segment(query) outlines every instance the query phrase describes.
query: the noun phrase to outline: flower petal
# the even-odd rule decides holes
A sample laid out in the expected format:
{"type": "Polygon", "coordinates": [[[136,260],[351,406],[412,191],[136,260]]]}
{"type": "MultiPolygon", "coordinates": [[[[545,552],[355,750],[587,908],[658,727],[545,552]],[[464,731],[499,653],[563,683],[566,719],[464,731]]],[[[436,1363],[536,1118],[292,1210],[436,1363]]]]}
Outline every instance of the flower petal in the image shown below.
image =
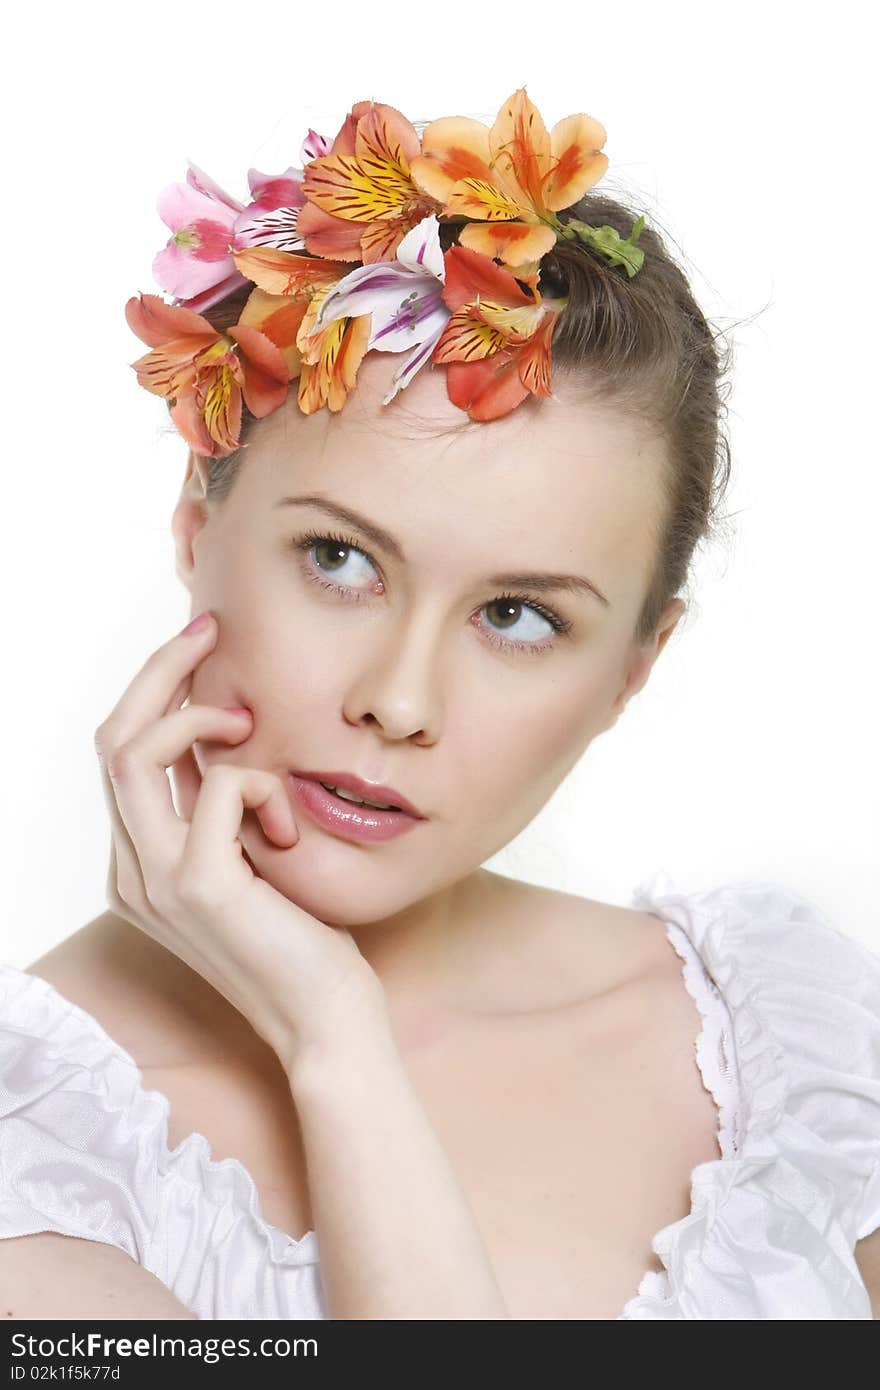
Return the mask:
{"type": "Polygon", "coordinates": [[[153,259],[152,272],[156,283],[167,293],[181,299],[189,299],[214,289],[229,277],[234,268],[230,255],[225,252],[221,259],[213,260],[200,259],[171,242],[153,259]]]}
{"type": "Polygon", "coordinates": [[[558,316],[554,313],[547,313],[543,321],[530,340],[522,346],[518,354],[518,370],[521,382],[530,392],[538,396],[547,397],[552,395],[551,382],[551,338],[558,316]]]}
{"type": "Polygon", "coordinates": [[[353,154],[341,153],[335,141],[333,154],[310,161],[304,172],[303,193],[318,208],[346,221],[371,222],[405,208],[417,191],[410,177],[408,161],[419,153],[419,138],[413,126],[396,108],[380,103],[357,103],[351,114],[356,121],[353,154]]]}
{"type": "Polygon", "coordinates": [[[488,300],[482,299],[476,309],[485,323],[499,330],[504,336],[508,344],[523,343],[532,338],[544,316],[545,312],[543,304],[539,301],[527,305],[512,307],[497,305],[488,300]]]}
{"type": "Polygon", "coordinates": [[[214,287],[195,296],[187,297],[183,302],[184,307],[197,312],[208,308],[221,301],[236,290],[247,283],[245,277],[235,271],[214,287]]]}
{"type": "Polygon", "coordinates": [[[504,351],[487,358],[468,363],[452,362],[446,368],[447,394],[452,403],[467,411],[471,419],[478,421],[489,421],[509,413],[529,394],[519,377],[515,353],[504,351]]]}
{"type": "Polygon", "coordinates": [[[265,175],[254,168],[248,169],[248,183],[254,202],[258,202],[262,209],[268,211],[279,208],[300,206],[304,200],[301,190],[302,170],[291,165],[285,172],[279,175],[265,175]]]}
{"type": "Polygon", "coordinates": [[[202,413],[208,433],[224,454],[234,451],[238,446],[240,437],[242,393],[233,371],[229,366],[224,365],[214,369],[207,374],[201,390],[196,392],[196,403],[202,413]]]}
{"type": "Polygon", "coordinates": [[[226,204],[216,202],[190,183],[179,182],[167,186],[161,191],[157,200],[157,210],[162,220],[174,232],[199,220],[213,222],[227,230],[231,229],[238,212],[226,204]]]}
{"type": "Polygon", "coordinates": [[[408,175],[390,163],[382,164],[372,160],[363,164],[354,156],[332,155],[313,161],[304,172],[303,191],[307,198],[321,210],[346,221],[368,222],[388,215],[403,207],[412,195],[412,185],[408,175]]]}
{"type": "Polygon", "coordinates": [[[552,211],[568,208],[577,201],[604,175],[609,163],[607,156],[600,151],[607,137],[604,127],[596,120],[585,114],[577,114],[565,118],[554,125],[550,135],[551,151],[551,167],[545,177],[540,194],[545,208],[552,211]]]}
{"type": "Polygon", "coordinates": [[[362,261],[360,240],[364,227],[333,216],[312,203],[307,202],[300,211],[297,220],[297,228],[304,240],[307,252],[315,256],[330,257],[345,261],[362,261]]]}
{"type": "Polygon", "coordinates": [[[395,312],[401,300],[410,293],[414,282],[422,278],[413,276],[412,272],[394,262],[384,261],[358,267],[339,279],[323,299],[317,312],[315,325],[319,330],[338,318],[378,312],[384,317],[395,312]]]}
{"type": "Polygon", "coordinates": [[[305,250],[305,242],[298,228],[299,206],[293,205],[264,210],[259,203],[253,203],[236,221],[234,229],[234,249],[248,248],[253,246],[266,245],[291,252],[305,250]]]}
{"type": "Polygon", "coordinates": [[[159,347],[171,340],[190,335],[201,337],[207,335],[209,342],[215,342],[220,336],[207,319],[187,308],[168,305],[160,296],[152,294],[142,294],[129,299],[125,307],[125,316],[131,330],[151,347],[159,347]]]}
{"type": "Polygon", "coordinates": [[[450,187],[444,209],[447,215],[460,215],[485,221],[511,220],[520,218],[527,209],[529,205],[518,202],[489,181],[475,178],[463,178],[450,187]]]}
{"type": "Polygon", "coordinates": [[[521,190],[524,204],[540,210],[541,187],[550,167],[551,153],[550,138],[540,113],[528,97],[525,87],[521,87],[503,105],[489,134],[491,156],[509,187],[521,190]]]}
{"type": "Polygon", "coordinates": [[[198,455],[206,457],[216,457],[220,452],[219,445],[210,435],[201,412],[192,394],[179,397],[170,410],[170,416],[180,434],[198,455]]]}
{"type": "Polygon", "coordinates": [[[411,352],[407,355],[393,376],[390,391],[383,397],[382,404],[386,405],[403,389],[407,386],[418,371],[429,362],[441,328],[436,335],[426,337],[424,341],[415,346],[411,352]]]}
{"type": "Polygon", "coordinates": [[[217,203],[224,205],[235,213],[241,211],[243,204],[229,195],[205,172],[189,161],[188,165],[187,182],[194,188],[217,203]]]}
{"type": "Polygon", "coordinates": [[[390,216],[378,218],[368,224],[360,224],[362,231],[360,241],[362,261],[366,264],[397,259],[397,252],[402,241],[412,228],[425,218],[425,205],[411,203],[390,216]]]}
{"type": "Polygon", "coordinates": [[[404,237],[397,248],[397,260],[410,269],[416,272],[426,272],[436,277],[441,282],[445,280],[445,263],[439,235],[439,222],[436,215],[431,214],[421,219],[404,237]]]}
{"type": "Polygon", "coordinates": [[[285,358],[289,380],[299,375],[301,363],[301,355],[296,344],[297,334],[308,305],[308,300],[268,294],[260,288],[254,288],[239,316],[238,325],[251,325],[259,329],[279,348],[285,358]]]}
{"type": "Polygon", "coordinates": [[[171,341],[148,352],[131,364],[136,371],[139,384],[152,393],[165,398],[173,398],[192,387],[196,377],[196,357],[207,347],[212,346],[211,341],[190,336],[171,341]]]}
{"type": "Polygon", "coordinates": [[[346,270],[347,266],[325,258],[299,255],[268,247],[255,247],[233,252],[233,259],[237,267],[245,276],[270,294],[309,298],[317,287],[334,284],[346,270]]]}
{"type": "Polygon", "coordinates": [[[261,328],[254,328],[252,324],[243,324],[240,319],[238,324],[232,324],[232,328],[227,328],[227,336],[239,345],[242,364],[250,363],[277,384],[281,384],[286,389],[280,394],[283,401],[288,383],[288,365],[281,350],[261,328]]]}
{"type": "Polygon", "coordinates": [[[515,267],[538,260],[556,244],[556,232],[546,224],[528,224],[521,222],[472,223],[463,227],[459,234],[459,244],[481,253],[488,258],[499,258],[507,265],[515,267]]]}
{"type": "Polygon", "coordinates": [[[489,129],[482,122],[466,117],[454,116],[441,118],[429,123],[422,132],[421,154],[409,161],[411,177],[424,192],[444,204],[454,183],[465,178],[492,180],[490,169],[489,129]]]}
{"type": "Polygon", "coordinates": [[[464,305],[452,313],[437,343],[432,360],[439,364],[480,359],[497,353],[506,347],[507,340],[504,334],[483,319],[471,305],[464,305]]]}
{"type": "Polygon", "coordinates": [[[242,388],[245,403],[253,415],[258,418],[263,418],[283,404],[286,399],[288,391],[288,377],[285,363],[285,380],[282,385],[273,377],[265,372],[248,359],[244,357],[243,364],[244,381],[242,388]]]}
{"type": "Polygon", "coordinates": [[[422,293],[418,292],[414,281],[410,300],[399,305],[394,313],[382,316],[376,312],[372,313],[373,325],[368,347],[379,351],[394,352],[405,351],[428,338],[436,341],[449,320],[450,314],[442,299],[438,282],[433,279],[422,281],[422,293]]]}
{"type": "Polygon", "coordinates": [[[321,135],[309,128],[300,152],[300,163],[304,164],[331,152],[331,140],[327,137],[321,135]]]}
{"type": "Polygon", "coordinates": [[[338,411],[344,406],[348,392],[355,386],[357,370],[366,351],[370,330],[370,315],[358,318],[334,321],[327,330],[317,336],[320,345],[316,362],[308,362],[304,359],[298,394],[298,405],[304,413],[309,414],[326,404],[331,411],[338,411]]]}
{"type": "Polygon", "coordinates": [[[371,103],[370,108],[358,122],[355,139],[355,155],[364,172],[382,180],[389,169],[393,170],[410,184],[410,161],[418,155],[420,150],[420,139],[409,120],[393,106],[381,103],[371,103]]]}
{"type": "Polygon", "coordinates": [[[476,250],[457,244],[450,247],[444,254],[446,272],[443,300],[452,311],[464,304],[471,303],[479,296],[510,307],[532,303],[535,296],[526,294],[510,270],[496,264],[493,259],[476,250]]]}

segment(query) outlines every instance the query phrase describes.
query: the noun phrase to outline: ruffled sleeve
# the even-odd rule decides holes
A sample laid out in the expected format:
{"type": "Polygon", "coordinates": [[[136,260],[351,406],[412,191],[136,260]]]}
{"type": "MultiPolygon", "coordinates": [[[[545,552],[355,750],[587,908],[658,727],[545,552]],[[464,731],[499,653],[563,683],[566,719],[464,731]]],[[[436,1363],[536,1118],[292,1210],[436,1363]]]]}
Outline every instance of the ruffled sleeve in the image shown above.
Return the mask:
{"type": "Polygon", "coordinates": [[[880,1226],[880,957],[830,923],[814,903],[778,883],[748,880],[690,895],[669,889],[637,896],[636,904],[680,925],[698,949],[730,1012],[740,1084],[737,1155],[699,1165],[693,1174],[691,1215],[656,1234],[653,1244],[669,1275],[661,1296],[638,1297],[627,1316],[703,1318],[871,1318],[870,1302],[854,1256],[855,1242],[880,1226]]]}
{"type": "Polygon", "coordinates": [[[152,1129],[142,1108],[133,1104],[136,1097],[135,1077],[93,1027],[83,1026],[80,1012],[38,978],[4,964],[0,968],[0,1237],[52,1231],[119,1246],[140,1263],[146,1263],[151,1243],[152,1214],[141,1196],[150,1189],[149,1170],[156,1157],[149,1139],[152,1129]]]}
{"type": "Polygon", "coordinates": [[[750,1018],[752,1055],[767,1046],[764,1073],[755,1065],[753,1077],[768,1076],[768,1085],[751,1096],[751,1136],[774,1129],[792,1140],[793,1149],[803,1136],[799,1168],[819,1191],[831,1189],[834,1219],[840,1224],[851,1246],[880,1225],[880,1188],[876,1185],[880,1160],[880,957],[837,928],[806,898],[773,884],[753,887],[740,894],[739,931],[728,938],[727,962],[732,984],[738,975],[738,1010],[742,1021],[743,1043],[748,1049],[750,1018]],[[773,1053],[784,1079],[774,1087],[768,1074],[773,1053]],[[742,944],[742,960],[736,961],[736,939],[742,944]]]}
{"type": "Polygon", "coordinates": [[[213,1160],[206,1137],[194,1132],[169,1152],[167,1144],[170,1102],[160,1091],[146,1090],[134,1059],[91,1016],[38,977],[0,963],[0,1238],[52,1231],[118,1246],[160,1279],[193,1313],[202,1318],[322,1318],[326,1316],[315,1232],[296,1239],[263,1220],[254,1181],[237,1159],[213,1160]]]}

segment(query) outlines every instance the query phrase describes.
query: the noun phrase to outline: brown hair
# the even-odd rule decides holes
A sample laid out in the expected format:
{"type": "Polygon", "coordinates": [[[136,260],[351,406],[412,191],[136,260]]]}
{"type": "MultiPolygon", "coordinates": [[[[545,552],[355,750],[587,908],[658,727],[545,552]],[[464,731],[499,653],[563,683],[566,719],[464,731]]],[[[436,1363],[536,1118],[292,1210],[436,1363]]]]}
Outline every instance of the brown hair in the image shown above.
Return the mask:
{"type": "MultiPolygon", "coordinates": [[[[657,515],[655,562],[635,630],[635,640],[640,644],[652,639],[666,603],[686,588],[691,561],[697,546],[722,529],[719,507],[731,474],[730,446],[723,425],[732,349],[728,343],[722,352],[715,343],[721,331],[712,329],[695,300],[683,271],[668,251],[648,212],[637,243],[644,254],[644,262],[633,278],[581,242],[562,240],[541,261],[540,290],[549,296],[568,295],[552,337],[552,367],[582,382],[589,397],[638,414],[665,441],[668,464],[660,484],[662,504],[657,515]]],[[[576,218],[592,226],[610,225],[626,240],[639,213],[623,202],[593,191],[559,215],[563,222],[576,218]]],[[[232,487],[243,455],[240,451],[220,459],[207,459],[209,499],[223,500],[232,487]]],[[[249,284],[204,314],[219,331],[234,323],[253,286],[249,284]]],[[[455,224],[441,224],[441,243],[445,248],[457,237],[455,224]]],[[[244,443],[255,419],[243,405],[241,439],[244,443]]]]}

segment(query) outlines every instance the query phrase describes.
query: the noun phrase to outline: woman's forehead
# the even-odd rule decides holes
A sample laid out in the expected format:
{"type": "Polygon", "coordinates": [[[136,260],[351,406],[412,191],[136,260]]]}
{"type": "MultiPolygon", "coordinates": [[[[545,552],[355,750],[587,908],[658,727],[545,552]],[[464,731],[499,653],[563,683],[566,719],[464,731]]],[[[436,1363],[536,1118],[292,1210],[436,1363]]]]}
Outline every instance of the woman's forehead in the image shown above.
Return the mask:
{"type": "Polygon", "coordinates": [[[656,532],[664,448],[636,417],[587,400],[562,382],[558,398],[529,401],[506,417],[484,424],[470,421],[447,399],[442,368],[419,376],[420,391],[382,405],[393,371],[393,355],[375,353],[363,359],[356,388],[340,412],[319,411],[306,417],[293,399],[257,425],[245,454],[247,481],[237,490],[241,504],[274,510],[283,496],[320,496],[359,512],[399,538],[404,550],[434,542],[469,551],[479,544],[546,568],[564,557],[592,556],[594,567],[602,567],[611,585],[620,567],[641,569],[656,532]]]}

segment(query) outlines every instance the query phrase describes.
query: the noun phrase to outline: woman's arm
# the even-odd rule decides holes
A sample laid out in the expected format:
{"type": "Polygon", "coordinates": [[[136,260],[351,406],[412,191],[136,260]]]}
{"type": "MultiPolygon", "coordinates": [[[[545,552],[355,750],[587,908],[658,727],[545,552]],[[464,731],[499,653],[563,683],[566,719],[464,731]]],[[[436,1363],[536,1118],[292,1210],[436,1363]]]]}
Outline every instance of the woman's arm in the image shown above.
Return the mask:
{"type": "Polygon", "coordinates": [[[331,1319],[498,1319],[510,1317],[469,1205],[437,1135],[407,1075],[389,1023],[387,1030],[355,1031],[337,1044],[291,1063],[286,1069],[300,1120],[323,1283],[331,1319]]]}
{"type": "Polygon", "coordinates": [[[855,1257],[870,1299],[872,1310],[875,1320],[880,1320],[880,1226],[875,1231],[859,1240],[855,1247],[855,1257]]]}

